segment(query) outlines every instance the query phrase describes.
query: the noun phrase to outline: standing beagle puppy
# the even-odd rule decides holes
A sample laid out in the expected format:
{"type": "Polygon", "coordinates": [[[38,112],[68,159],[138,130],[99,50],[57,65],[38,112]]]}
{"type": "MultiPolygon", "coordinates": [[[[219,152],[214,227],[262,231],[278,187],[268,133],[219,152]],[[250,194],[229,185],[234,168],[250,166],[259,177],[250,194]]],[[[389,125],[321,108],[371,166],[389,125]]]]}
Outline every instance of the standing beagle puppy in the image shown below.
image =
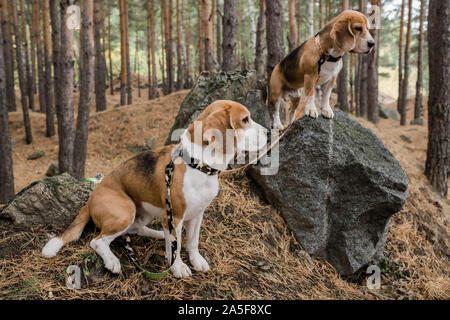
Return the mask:
{"type": "Polygon", "coordinates": [[[226,169],[237,153],[245,151],[256,152],[267,144],[267,130],[252,120],[249,111],[241,104],[230,101],[216,101],[206,108],[197,119],[183,134],[179,145],[166,146],[154,151],[147,151],[125,162],[108,174],[94,190],[86,204],[72,223],[63,234],[50,240],[42,250],[43,256],[50,258],[55,256],[64,244],[79,239],[84,227],[91,217],[101,233],[89,244],[101,257],[107,269],[114,273],[121,273],[120,261],[109,248],[110,243],[119,236],[126,234],[134,234],[166,240],[166,257],[171,265],[171,270],[176,278],[191,276],[191,270],[180,258],[182,226],[186,224],[187,248],[190,262],[195,270],[205,272],[211,269],[198,250],[199,233],[204,211],[216,196],[219,188],[217,173],[226,169]],[[175,258],[172,264],[172,251],[168,219],[166,213],[168,196],[172,215],[172,225],[176,232],[176,249],[175,258]],[[161,218],[164,231],[156,231],[145,226],[155,217],[161,218]],[[169,163],[173,164],[170,193],[166,189],[166,168],[169,163]]]}
{"type": "MultiPolygon", "coordinates": [[[[320,86],[323,92],[320,104],[322,116],[332,119],[334,115],[329,103],[332,89],[343,64],[341,58],[347,52],[366,54],[370,53],[375,44],[374,40],[369,31],[369,23],[367,17],[358,11],[346,10],[332,20],[314,37],[305,42],[286,57],[274,68],[270,80],[269,112],[271,116],[272,127],[279,130],[283,129],[280,118],[280,106],[291,101],[289,112],[289,121],[292,121],[301,97],[300,88],[304,87],[305,96],[309,94],[316,86],[320,86]]],[[[305,106],[305,114],[313,118],[317,118],[319,114],[316,107],[313,93],[305,106]]]]}

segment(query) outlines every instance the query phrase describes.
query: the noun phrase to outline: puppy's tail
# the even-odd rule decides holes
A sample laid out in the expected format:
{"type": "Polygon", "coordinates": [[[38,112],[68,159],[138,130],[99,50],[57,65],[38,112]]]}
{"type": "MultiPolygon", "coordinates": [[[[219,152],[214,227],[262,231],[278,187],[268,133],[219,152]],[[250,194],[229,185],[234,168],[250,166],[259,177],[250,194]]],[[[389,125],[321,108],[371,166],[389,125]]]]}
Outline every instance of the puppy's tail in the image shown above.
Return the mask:
{"type": "Polygon", "coordinates": [[[69,227],[59,236],[53,238],[49,240],[42,250],[42,255],[47,258],[51,258],[55,256],[65,244],[73,241],[78,240],[81,235],[84,228],[89,221],[90,217],[88,206],[87,203],[81,210],[69,227]]]}

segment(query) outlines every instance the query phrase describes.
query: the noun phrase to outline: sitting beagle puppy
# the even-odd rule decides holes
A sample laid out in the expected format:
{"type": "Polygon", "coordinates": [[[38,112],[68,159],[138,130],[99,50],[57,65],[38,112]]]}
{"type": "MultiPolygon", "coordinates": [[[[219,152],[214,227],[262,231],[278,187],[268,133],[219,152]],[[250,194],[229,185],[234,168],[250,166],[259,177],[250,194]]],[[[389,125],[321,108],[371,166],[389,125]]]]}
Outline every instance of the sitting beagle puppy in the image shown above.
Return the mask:
{"type": "Polygon", "coordinates": [[[179,278],[191,276],[191,270],[180,258],[182,227],[186,223],[187,248],[190,262],[195,270],[207,272],[211,268],[198,250],[200,228],[204,211],[216,196],[219,189],[217,173],[226,169],[237,153],[254,152],[262,149],[267,143],[267,129],[253,121],[247,108],[236,102],[222,100],[214,102],[203,111],[194,123],[189,126],[182,135],[180,144],[167,146],[140,154],[123,163],[106,176],[95,189],[86,204],[65,232],[59,236],[51,239],[42,250],[42,255],[49,258],[54,257],[65,244],[78,239],[90,218],[100,230],[100,234],[90,242],[90,246],[98,253],[103,260],[106,268],[115,273],[121,273],[120,261],[109,248],[110,243],[120,235],[133,234],[165,240],[166,246],[166,257],[169,261],[174,276],[179,278]],[[176,254],[172,252],[167,211],[173,212],[171,225],[176,233],[176,254]],[[153,230],[145,226],[155,217],[161,218],[164,231],[153,230]],[[169,162],[172,166],[170,193],[166,188],[167,170],[169,162]]]}
{"type": "MultiPolygon", "coordinates": [[[[301,96],[300,88],[304,87],[304,91],[307,96],[317,86],[322,89],[322,97],[320,103],[321,112],[324,117],[332,119],[334,115],[329,103],[331,92],[337,77],[343,65],[341,58],[347,52],[369,54],[376,43],[369,31],[369,23],[367,17],[359,12],[351,10],[345,10],[330,22],[315,36],[302,44],[275,66],[270,79],[269,112],[271,116],[272,128],[280,130],[284,129],[280,119],[280,106],[291,101],[289,112],[289,122],[293,121],[301,96]]],[[[316,107],[313,93],[305,107],[305,114],[313,118],[317,118],[319,114],[316,107]]]]}

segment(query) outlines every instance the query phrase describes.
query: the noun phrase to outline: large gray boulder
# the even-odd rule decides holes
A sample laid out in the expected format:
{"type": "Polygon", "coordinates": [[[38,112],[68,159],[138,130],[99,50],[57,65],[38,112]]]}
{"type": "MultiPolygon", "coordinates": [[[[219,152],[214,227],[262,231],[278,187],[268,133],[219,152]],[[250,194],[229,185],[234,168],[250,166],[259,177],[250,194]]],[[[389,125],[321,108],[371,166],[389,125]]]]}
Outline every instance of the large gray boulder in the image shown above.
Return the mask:
{"type": "MultiPolygon", "coordinates": [[[[398,162],[378,138],[370,131],[349,118],[346,114],[340,111],[335,111],[335,118],[331,120],[322,118],[314,119],[303,117],[296,122],[280,142],[278,155],[279,161],[278,170],[263,171],[269,164],[249,168],[249,173],[262,191],[267,201],[279,209],[289,228],[308,253],[325,258],[343,275],[349,275],[357,272],[370,263],[375,263],[382,257],[389,225],[390,217],[401,209],[407,198],[408,178],[398,162]]],[[[275,150],[271,155],[272,160],[277,158],[275,150]]]]}
{"type": "Polygon", "coordinates": [[[166,144],[177,143],[179,135],[176,134],[172,135],[178,129],[186,129],[199,115],[208,105],[217,100],[232,100],[240,103],[247,107],[251,113],[254,120],[265,127],[269,127],[270,123],[270,119],[265,104],[265,94],[264,81],[259,80],[256,72],[244,70],[245,71],[220,72],[216,73],[210,72],[204,72],[200,74],[194,86],[181,105],[173,126],[166,141],[166,144]]]}
{"type": "Polygon", "coordinates": [[[39,181],[33,183],[18,193],[12,201],[0,210],[0,216],[9,217],[16,224],[31,226],[36,224],[43,225],[49,225],[63,227],[67,227],[87,201],[95,187],[95,183],[91,182],[81,182],[72,177],[70,174],[64,173],[64,174],[39,181]]]}

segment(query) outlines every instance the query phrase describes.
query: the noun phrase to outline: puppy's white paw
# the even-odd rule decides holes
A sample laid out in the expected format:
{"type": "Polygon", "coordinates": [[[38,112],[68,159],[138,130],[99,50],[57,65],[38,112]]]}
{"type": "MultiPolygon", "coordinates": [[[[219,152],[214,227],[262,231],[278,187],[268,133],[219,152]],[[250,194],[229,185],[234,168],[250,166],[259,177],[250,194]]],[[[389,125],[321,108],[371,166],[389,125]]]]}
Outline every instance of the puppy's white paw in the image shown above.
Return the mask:
{"type": "Polygon", "coordinates": [[[121,273],[121,266],[120,262],[118,258],[112,255],[113,256],[110,256],[105,259],[104,258],[105,268],[106,268],[112,272],[112,273],[117,274],[121,273]]]}
{"type": "Polygon", "coordinates": [[[196,271],[206,272],[210,271],[210,267],[206,260],[205,260],[203,256],[202,256],[198,253],[192,253],[194,254],[190,255],[190,261],[192,265],[196,271]]]}
{"type": "Polygon", "coordinates": [[[322,108],[322,112],[321,112],[324,117],[329,119],[333,119],[334,117],[334,113],[330,106],[329,106],[322,108]]]}
{"type": "Polygon", "coordinates": [[[310,117],[315,119],[316,118],[320,115],[319,114],[315,106],[313,105],[311,106],[307,106],[305,111],[305,115],[310,116],[310,117]]]}
{"type": "Polygon", "coordinates": [[[177,278],[189,277],[192,276],[192,273],[190,269],[186,264],[181,261],[176,261],[172,266],[171,268],[173,275],[177,278]]]}

